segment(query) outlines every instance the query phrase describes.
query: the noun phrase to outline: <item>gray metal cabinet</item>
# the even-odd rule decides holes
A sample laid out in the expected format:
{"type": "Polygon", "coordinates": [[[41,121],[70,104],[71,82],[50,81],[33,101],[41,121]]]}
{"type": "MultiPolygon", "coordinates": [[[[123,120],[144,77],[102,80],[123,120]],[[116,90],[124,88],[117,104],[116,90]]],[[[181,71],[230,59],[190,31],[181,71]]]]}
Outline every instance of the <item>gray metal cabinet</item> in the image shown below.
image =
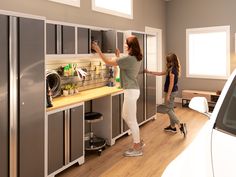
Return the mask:
{"type": "Polygon", "coordinates": [[[112,97],[112,139],[116,139],[120,137],[121,135],[126,133],[129,129],[129,128],[125,122],[122,117],[122,109],[124,98],[124,94],[122,93],[118,93],[120,94],[114,95],[112,97]]]}
{"type": "Polygon", "coordinates": [[[47,172],[48,176],[53,176],[60,172],[66,168],[76,163],[82,164],[84,161],[84,108],[83,104],[78,106],[65,109],[66,110],[60,110],[50,113],[49,111],[47,121],[48,119],[48,140],[47,144],[48,150],[47,158],[48,164],[48,170],[47,172]]]}
{"type": "Polygon", "coordinates": [[[105,31],[102,31],[102,52],[107,53],[115,53],[116,45],[116,31],[114,30],[109,30],[105,31]]]}
{"type": "Polygon", "coordinates": [[[62,54],[75,54],[75,27],[69,26],[64,26],[63,24],[61,31],[62,29],[62,54]]]}
{"type": "MultiPolygon", "coordinates": [[[[145,86],[146,96],[146,101],[145,99],[146,105],[146,119],[150,118],[154,116],[155,116],[156,112],[156,77],[150,76],[152,75],[145,74],[146,78],[145,86]]],[[[152,62],[154,61],[149,61],[151,60],[148,55],[150,48],[154,48],[153,47],[148,45],[152,45],[147,43],[148,38],[153,36],[151,35],[146,35],[146,41],[145,39],[146,44],[146,48],[145,52],[146,58],[146,68],[154,63],[152,62]]]]}
{"type": "Polygon", "coordinates": [[[50,174],[55,171],[63,167],[64,163],[64,111],[60,111],[60,112],[49,115],[48,116],[48,174],[50,174]]]}
{"type": "Polygon", "coordinates": [[[124,33],[122,32],[117,32],[117,47],[120,51],[122,54],[124,51],[124,33]]]}
{"type": "Polygon", "coordinates": [[[19,17],[18,18],[15,13],[14,16],[0,15],[0,76],[0,89],[2,94],[0,96],[0,110],[1,114],[0,123],[0,177],[14,177],[16,176],[21,177],[40,177],[44,176],[44,125],[45,105],[44,62],[44,35],[45,21],[42,19],[35,19],[19,17]]]}
{"type": "MultiPolygon", "coordinates": [[[[116,45],[117,40],[116,31],[112,30],[91,30],[91,41],[93,41],[97,42],[97,43],[101,49],[102,52],[105,53],[115,53],[116,45]]],[[[93,49],[91,52],[94,53],[93,49]]]]}
{"type": "Polygon", "coordinates": [[[155,116],[156,112],[156,78],[152,76],[147,76],[146,81],[147,81],[146,84],[146,117],[147,119],[151,117],[155,116]]]}
{"type": "MultiPolygon", "coordinates": [[[[145,110],[144,106],[145,100],[145,95],[144,76],[143,72],[145,65],[144,66],[144,61],[145,57],[141,62],[142,62],[139,74],[138,75],[138,81],[140,89],[140,96],[137,102],[137,119],[138,123],[142,123],[145,119],[145,110]]],[[[136,33],[131,33],[137,37],[142,51],[144,51],[144,34],[136,33]]]]}
{"type": "Polygon", "coordinates": [[[71,108],[70,111],[70,148],[70,162],[71,162],[77,159],[82,156],[83,156],[83,134],[84,136],[83,121],[84,117],[83,106],[77,106],[79,107],[71,108]]]}
{"type": "Polygon", "coordinates": [[[47,23],[46,26],[46,53],[49,54],[75,54],[75,30],[76,28],[72,26],[70,26],[55,24],[47,23]]]}
{"type": "Polygon", "coordinates": [[[8,43],[8,17],[4,15],[0,15],[0,67],[0,92],[5,94],[0,94],[0,112],[1,116],[0,121],[0,158],[1,156],[0,165],[0,177],[8,177],[9,175],[8,169],[9,167],[9,161],[8,157],[9,151],[9,143],[8,138],[9,140],[9,133],[8,135],[9,129],[9,125],[8,121],[9,115],[8,108],[9,103],[8,96],[9,92],[7,91],[9,90],[8,81],[9,74],[8,73],[8,50],[9,52],[8,43]]]}
{"type": "Polygon", "coordinates": [[[56,31],[57,31],[56,25],[52,24],[46,24],[46,53],[49,54],[56,54],[57,52],[57,35],[56,31]]]}
{"type": "MultiPolygon", "coordinates": [[[[90,31],[91,37],[90,35],[91,39],[91,42],[96,42],[101,49],[102,49],[102,32],[99,30],[92,30],[90,31]]],[[[95,51],[93,50],[91,50],[91,53],[95,53],[95,51]]]]}
{"type": "Polygon", "coordinates": [[[77,28],[77,50],[78,54],[89,54],[90,52],[90,45],[89,40],[90,36],[89,33],[90,35],[89,31],[90,32],[88,28],[79,28],[81,27],[77,28]]]}
{"type": "Polygon", "coordinates": [[[121,115],[122,103],[123,102],[122,99],[123,95],[119,94],[119,95],[112,96],[112,138],[114,138],[121,134],[122,133],[121,130],[121,123],[122,119],[121,115]]]}
{"type": "Polygon", "coordinates": [[[19,90],[19,130],[18,128],[19,136],[19,156],[18,154],[19,162],[19,176],[22,177],[40,177],[44,175],[44,121],[45,103],[44,99],[45,95],[45,86],[44,79],[45,81],[44,68],[44,26],[45,22],[43,20],[39,20],[24,18],[18,18],[18,51],[19,71],[20,77],[19,90]]]}

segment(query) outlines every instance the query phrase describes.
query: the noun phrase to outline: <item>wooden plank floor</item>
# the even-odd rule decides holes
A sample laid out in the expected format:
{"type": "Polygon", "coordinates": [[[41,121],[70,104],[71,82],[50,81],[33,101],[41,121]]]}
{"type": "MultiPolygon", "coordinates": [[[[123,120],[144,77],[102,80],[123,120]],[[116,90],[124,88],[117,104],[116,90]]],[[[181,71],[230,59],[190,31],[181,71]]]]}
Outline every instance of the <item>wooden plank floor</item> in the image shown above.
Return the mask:
{"type": "Polygon", "coordinates": [[[144,148],[144,155],[140,157],[123,157],[122,152],[128,148],[132,140],[130,135],[124,136],[117,140],[114,146],[107,147],[100,157],[96,153],[90,154],[86,156],[84,165],[78,166],[73,166],[68,169],[57,175],[57,177],[160,177],[168,163],[172,160],[184,149],[189,145],[194,138],[198,132],[207,120],[208,118],[201,114],[191,110],[187,108],[182,108],[180,105],[175,108],[176,115],[180,118],[181,122],[186,122],[188,129],[188,136],[184,139],[182,134],[179,132],[176,134],[167,133],[163,131],[163,128],[170,124],[169,123],[167,115],[157,114],[157,120],[152,120],[145,124],[141,126],[141,136],[144,140],[146,145],[144,148]]]}

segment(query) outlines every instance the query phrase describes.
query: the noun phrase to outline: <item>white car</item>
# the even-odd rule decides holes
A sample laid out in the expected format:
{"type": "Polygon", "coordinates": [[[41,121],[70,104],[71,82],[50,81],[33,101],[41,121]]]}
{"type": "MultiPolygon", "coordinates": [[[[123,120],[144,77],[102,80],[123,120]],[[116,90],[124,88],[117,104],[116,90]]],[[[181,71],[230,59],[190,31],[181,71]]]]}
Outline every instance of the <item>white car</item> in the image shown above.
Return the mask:
{"type": "MultiPolygon", "coordinates": [[[[210,116],[209,120],[202,128],[197,136],[190,145],[167,166],[162,175],[162,177],[236,177],[236,69],[227,81],[218,100],[213,112],[210,116]]],[[[205,112],[204,108],[208,107],[207,102],[203,100],[200,105],[196,105],[195,102],[203,99],[192,99],[189,106],[190,107],[203,113],[205,112]],[[200,108],[196,107],[200,106],[200,108]]]]}

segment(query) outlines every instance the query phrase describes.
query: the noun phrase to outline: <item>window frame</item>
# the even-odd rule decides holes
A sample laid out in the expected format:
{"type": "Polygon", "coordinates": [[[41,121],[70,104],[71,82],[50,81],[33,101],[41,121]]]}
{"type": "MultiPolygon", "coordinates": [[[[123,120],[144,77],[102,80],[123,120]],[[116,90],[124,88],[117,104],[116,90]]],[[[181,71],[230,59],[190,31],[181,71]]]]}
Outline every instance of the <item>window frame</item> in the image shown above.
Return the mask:
{"type": "Polygon", "coordinates": [[[58,3],[67,5],[71,6],[80,7],[80,0],[76,0],[76,2],[75,2],[72,0],[48,0],[50,1],[58,3]]]}
{"type": "Polygon", "coordinates": [[[112,10],[111,10],[104,8],[95,6],[95,1],[97,0],[92,0],[92,10],[95,11],[103,13],[112,15],[121,17],[131,19],[133,19],[133,0],[129,0],[131,1],[131,12],[130,16],[129,14],[127,14],[120,12],[112,10]]]}
{"type": "Polygon", "coordinates": [[[189,78],[197,78],[214,79],[220,79],[227,80],[230,75],[230,26],[215,26],[213,27],[194,28],[192,28],[186,29],[186,77],[189,78]],[[211,33],[218,32],[226,32],[226,64],[225,68],[226,72],[226,75],[221,75],[223,76],[218,75],[214,75],[198,74],[190,74],[189,70],[190,68],[189,64],[190,64],[189,54],[189,50],[190,46],[189,45],[190,39],[189,39],[191,34],[199,34],[211,33]]]}

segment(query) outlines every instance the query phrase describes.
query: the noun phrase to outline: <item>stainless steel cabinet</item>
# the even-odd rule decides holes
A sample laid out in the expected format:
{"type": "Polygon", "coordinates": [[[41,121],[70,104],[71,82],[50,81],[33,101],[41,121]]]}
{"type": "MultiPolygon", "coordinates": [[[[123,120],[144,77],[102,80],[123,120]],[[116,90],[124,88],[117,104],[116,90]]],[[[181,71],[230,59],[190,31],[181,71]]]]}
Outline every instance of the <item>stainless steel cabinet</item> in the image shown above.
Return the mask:
{"type": "MultiPolygon", "coordinates": [[[[142,61],[140,62],[142,62],[138,76],[138,81],[140,89],[140,96],[137,102],[137,119],[139,124],[143,122],[145,119],[145,107],[144,109],[145,103],[145,86],[143,70],[144,70],[145,64],[144,59],[145,61],[145,56],[142,61]]],[[[141,50],[144,51],[144,34],[138,33],[131,33],[137,37],[140,45],[141,50]]]]}
{"type": "Polygon", "coordinates": [[[122,132],[121,124],[122,120],[121,114],[123,99],[123,94],[120,94],[112,96],[112,138],[114,138],[121,134],[122,132]]]}
{"type": "Polygon", "coordinates": [[[8,73],[9,68],[8,63],[8,53],[9,49],[8,40],[8,16],[2,15],[0,15],[0,67],[0,92],[3,94],[0,94],[0,114],[1,112],[0,121],[0,158],[1,156],[0,165],[0,177],[9,177],[9,170],[8,172],[9,166],[9,161],[8,157],[9,151],[9,136],[8,131],[9,133],[9,115],[8,108],[9,102],[8,97],[9,91],[8,93],[9,87],[8,83],[9,71],[8,73]]]}
{"type": "Polygon", "coordinates": [[[117,93],[119,94],[112,95],[112,139],[111,144],[114,144],[116,139],[127,133],[129,130],[128,126],[127,125],[123,119],[122,116],[122,108],[124,99],[124,95],[123,92],[121,93],[117,93]]]}
{"type": "MultiPolygon", "coordinates": [[[[145,74],[146,82],[145,82],[146,100],[146,119],[150,118],[156,115],[156,77],[148,74],[145,74]]],[[[153,60],[156,60],[156,56],[152,54],[155,53],[155,48],[153,45],[154,42],[155,44],[156,37],[152,35],[148,34],[146,34],[146,41],[145,39],[146,44],[145,53],[146,63],[145,68],[153,70],[153,68],[154,68],[158,67],[154,65],[157,63],[153,60]],[[153,42],[150,42],[151,41],[153,42]]]]}
{"type": "Polygon", "coordinates": [[[136,32],[131,34],[135,35],[138,39],[140,44],[141,49],[143,52],[143,58],[142,63],[138,77],[138,81],[140,88],[140,96],[137,103],[137,115],[138,123],[140,124],[144,122],[149,119],[154,117],[156,113],[156,78],[152,76],[148,75],[142,72],[146,67],[147,69],[147,64],[152,63],[147,55],[148,50],[152,47],[147,45],[147,39],[148,35],[136,32]]]}
{"type": "Polygon", "coordinates": [[[43,20],[39,20],[24,18],[18,18],[18,50],[19,74],[20,82],[18,87],[19,91],[18,102],[19,106],[18,129],[19,137],[18,148],[19,156],[18,154],[19,162],[18,160],[19,170],[19,176],[24,177],[33,177],[31,176],[39,177],[43,176],[44,172],[44,126],[45,104],[45,89],[44,58],[44,27],[45,23],[43,20]]]}
{"type": "Polygon", "coordinates": [[[152,76],[148,76],[147,74],[146,81],[146,102],[145,100],[146,104],[146,119],[151,118],[151,117],[155,116],[156,112],[156,78],[152,76]]]}
{"type": "Polygon", "coordinates": [[[84,131],[84,113],[83,106],[78,106],[80,107],[71,108],[70,111],[70,121],[69,125],[70,139],[70,153],[69,162],[72,162],[82,156],[83,156],[84,152],[83,146],[84,144],[84,137],[83,139],[84,131]]]}
{"type": "Polygon", "coordinates": [[[35,19],[23,17],[18,17],[15,12],[13,16],[1,14],[0,17],[0,76],[0,88],[1,92],[0,97],[0,110],[1,114],[0,123],[0,177],[33,177],[40,177],[44,176],[44,126],[45,104],[44,63],[44,36],[45,20],[39,18],[35,19]]]}
{"type": "Polygon", "coordinates": [[[117,48],[121,51],[119,52],[124,53],[124,43],[125,45],[124,37],[124,33],[122,32],[117,32],[117,48]]]}
{"type": "MultiPolygon", "coordinates": [[[[100,48],[103,53],[115,53],[115,50],[117,46],[116,43],[117,38],[115,30],[92,30],[91,28],[91,42],[94,41],[96,41],[100,48]]],[[[94,51],[90,51],[93,53],[94,53],[94,51]]]]}
{"type": "Polygon", "coordinates": [[[48,152],[47,156],[48,164],[48,170],[47,172],[48,176],[53,176],[60,172],[66,168],[76,163],[80,164],[84,163],[84,108],[83,103],[82,105],[69,108],[70,109],[61,110],[50,113],[48,113],[48,152]]]}
{"type": "Polygon", "coordinates": [[[90,40],[90,30],[87,28],[79,28],[81,27],[77,28],[77,50],[78,54],[89,54],[90,52],[90,45],[89,40],[90,42],[89,38],[90,40]]]}
{"type": "Polygon", "coordinates": [[[73,26],[68,26],[64,25],[47,23],[46,26],[46,50],[47,54],[75,54],[75,29],[77,29],[73,26]]]}
{"type": "Polygon", "coordinates": [[[48,116],[48,174],[50,174],[59,169],[63,167],[64,163],[64,111],[60,111],[60,112],[49,115],[48,116]]]}

